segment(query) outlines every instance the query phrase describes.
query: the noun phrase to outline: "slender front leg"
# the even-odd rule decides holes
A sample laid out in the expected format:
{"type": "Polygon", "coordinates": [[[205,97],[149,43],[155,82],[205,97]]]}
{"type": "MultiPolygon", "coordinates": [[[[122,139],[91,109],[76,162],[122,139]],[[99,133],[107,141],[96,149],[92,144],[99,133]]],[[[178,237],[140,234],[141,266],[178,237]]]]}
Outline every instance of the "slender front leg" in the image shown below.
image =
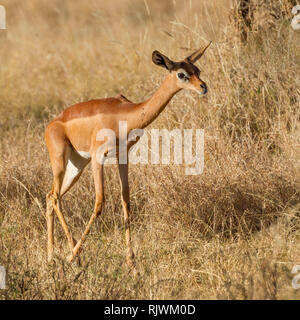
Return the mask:
{"type": "Polygon", "coordinates": [[[118,164],[120,180],[121,184],[122,198],[122,203],[124,215],[125,232],[126,246],[127,250],[126,259],[127,264],[131,267],[134,266],[134,254],[131,246],[130,227],[130,203],[129,194],[128,173],[128,162],[127,160],[127,164],[118,164]]]}
{"type": "Polygon", "coordinates": [[[96,155],[92,159],[92,169],[94,180],[95,186],[96,198],[94,210],[92,215],[80,240],[77,243],[73,250],[71,255],[67,258],[69,262],[72,262],[81,249],[81,247],[85,240],[95,219],[101,214],[103,204],[104,200],[103,179],[103,164],[99,164],[96,159],[96,155]]]}
{"type": "Polygon", "coordinates": [[[54,244],[54,234],[53,236],[54,230],[54,211],[52,203],[51,194],[53,192],[51,192],[47,194],[46,199],[46,207],[47,205],[46,213],[47,225],[48,241],[47,250],[48,262],[51,262],[52,258],[53,260],[54,244]]]}

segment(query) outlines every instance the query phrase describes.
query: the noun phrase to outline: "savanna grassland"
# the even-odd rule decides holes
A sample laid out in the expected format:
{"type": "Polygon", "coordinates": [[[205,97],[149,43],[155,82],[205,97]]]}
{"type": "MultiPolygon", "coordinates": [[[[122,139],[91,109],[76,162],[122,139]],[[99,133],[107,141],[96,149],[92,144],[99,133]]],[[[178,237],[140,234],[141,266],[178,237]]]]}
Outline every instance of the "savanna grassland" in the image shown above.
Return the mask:
{"type": "MultiPolygon", "coordinates": [[[[175,0],[135,0],[91,1],[2,0],[7,16],[7,31],[0,30],[0,264],[7,268],[7,290],[0,290],[0,299],[300,299],[300,291],[292,288],[292,267],[300,262],[300,107],[300,34],[292,30],[289,16],[279,16],[273,24],[250,30],[246,40],[242,43],[230,16],[231,0],[175,0]],[[113,96],[120,93],[136,102],[146,100],[158,87],[167,72],[151,63],[152,50],[158,50],[175,60],[180,60],[209,41],[214,42],[197,64],[202,71],[201,78],[208,84],[209,94],[203,98],[192,92],[179,92],[149,128],[183,129],[200,128],[205,131],[205,162],[203,174],[196,176],[187,176],[182,165],[131,165],[129,177],[131,190],[132,238],[139,275],[132,275],[125,263],[124,228],[117,169],[114,165],[105,167],[105,204],[103,214],[95,223],[81,253],[81,265],[68,264],[64,258],[69,254],[66,238],[56,218],[55,228],[55,258],[53,264],[47,264],[46,242],[45,195],[51,189],[52,175],[44,138],[44,128],[51,119],[69,105],[90,99],[113,96]]],[[[75,238],[79,238],[93,210],[94,202],[94,186],[89,166],[77,184],[63,199],[63,210],[75,238]]]]}

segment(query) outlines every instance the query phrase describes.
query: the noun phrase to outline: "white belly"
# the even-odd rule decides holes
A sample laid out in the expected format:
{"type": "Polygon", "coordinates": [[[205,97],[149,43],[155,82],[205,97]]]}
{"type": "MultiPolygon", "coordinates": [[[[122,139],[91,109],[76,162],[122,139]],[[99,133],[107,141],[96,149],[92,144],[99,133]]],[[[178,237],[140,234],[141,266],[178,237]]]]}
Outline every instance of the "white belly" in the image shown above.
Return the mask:
{"type": "Polygon", "coordinates": [[[82,157],[89,160],[90,158],[91,160],[91,156],[89,152],[81,151],[77,151],[78,154],[82,157]]]}

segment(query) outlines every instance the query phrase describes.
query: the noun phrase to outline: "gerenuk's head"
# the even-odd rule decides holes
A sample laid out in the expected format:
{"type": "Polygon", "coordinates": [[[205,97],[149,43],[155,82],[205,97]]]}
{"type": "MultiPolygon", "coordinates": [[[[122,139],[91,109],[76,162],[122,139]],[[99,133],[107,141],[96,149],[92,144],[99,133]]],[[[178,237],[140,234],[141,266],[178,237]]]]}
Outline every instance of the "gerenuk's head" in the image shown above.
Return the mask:
{"type": "Polygon", "coordinates": [[[198,67],[193,64],[200,59],[208,47],[211,45],[211,41],[207,46],[196,51],[191,55],[179,62],[175,62],[170,59],[166,56],[155,50],[152,55],[152,60],[155,64],[164,68],[168,70],[176,80],[177,87],[181,89],[186,89],[193,90],[202,95],[205,95],[207,92],[207,86],[205,82],[200,78],[200,71],[198,67]]]}

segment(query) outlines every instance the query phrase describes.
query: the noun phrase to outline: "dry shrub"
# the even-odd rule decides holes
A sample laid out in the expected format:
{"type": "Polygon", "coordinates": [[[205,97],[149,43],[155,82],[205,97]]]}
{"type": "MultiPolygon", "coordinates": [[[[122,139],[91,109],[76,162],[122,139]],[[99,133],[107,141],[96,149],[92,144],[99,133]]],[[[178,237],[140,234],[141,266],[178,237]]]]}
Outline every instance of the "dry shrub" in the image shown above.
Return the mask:
{"type": "Polygon", "coordinates": [[[263,0],[234,0],[234,4],[231,10],[230,14],[230,18],[231,22],[235,29],[237,34],[241,39],[243,41],[247,40],[249,33],[256,33],[264,29],[275,28],[286,19],[290,21],[292,16],[291,11],[294,6],[298,4],[297,0],[285,0],[281,1],[263,0]]]}

